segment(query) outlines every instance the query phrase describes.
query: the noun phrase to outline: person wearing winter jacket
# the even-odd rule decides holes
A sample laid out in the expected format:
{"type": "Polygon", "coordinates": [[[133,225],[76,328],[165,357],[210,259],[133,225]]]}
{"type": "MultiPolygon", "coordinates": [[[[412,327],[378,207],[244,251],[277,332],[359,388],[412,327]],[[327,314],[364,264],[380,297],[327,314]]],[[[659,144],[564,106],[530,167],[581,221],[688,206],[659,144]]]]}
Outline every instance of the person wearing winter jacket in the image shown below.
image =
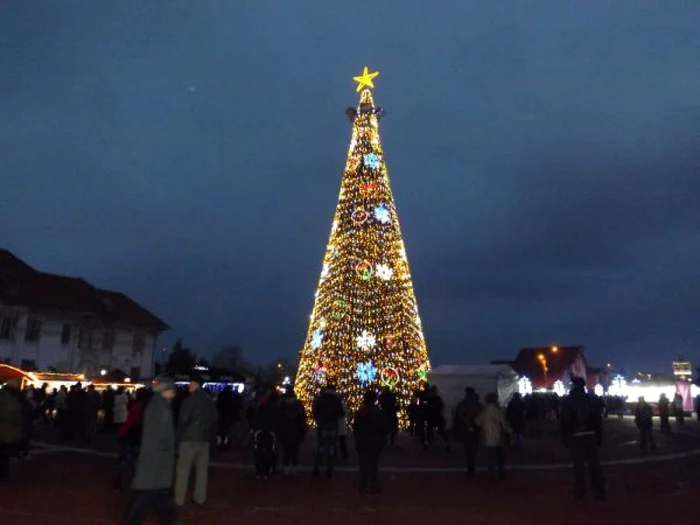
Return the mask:
{"type": "Polygon", "coordinates": [[[280,442],[282,447],[283,465],[285,476],[292,476],[296,474],[299,458],[299,449],[304,439],[308,428],[305,411],[302,405],[296,397],[294,391],[290,389],[285,395],[282,401],[281,406],[280,442]]]}
{"type": "Polygon", "coordinates": [[[11,379],[0,391],[0,480],[9,478],[9,464],[10,458],[19,455],[27,454],[31,437],[31,431],[34,418],[34,410],[20,390],[20,380],[11,379]]]}
{"type": "Polygon", "coordinates": [[[379,457],[385,446],[388,429],[386,416],[377,405],[377,394],[373,391],[367,391],[364,395],[362,404],[356,414],[353,427],[355,444],[358,456],[359,468],[359,489],[360,493],[376,494],[380,492],[378,471],[379,465],[379,457]]]}
{"type": "MultiPolygon", "coordinates": [[[[129,408],[124,422],[120,425],[117,431],[117,437],[120,448],[118,469],[114,481],[114,489],[124,493],[130,483],[134,473],[141,446],[144,410],[149,397],[149,392],[144,388],[140,388],[136,394],[136,399],[129,408]]],[[[118,413],[115,409],[115,420],[118,413]]]]}
{"type": "Polygon", "coordinates": [[[126,421],[128,414],[128,397],[123,387],[119,387],[114,397],[113,418],[114,424],[117,429],[126,421]]]}
{"type": "Polygon", "coordinates": [[[317,426],[317,452],[313,472],[314,476],[319,476],[321,463],[326,465],[326,478],[332,478],[335,460],[335,456],[338,433],[338,423],[339,419],[345,417],[345,413],[342,402],[333,385],[328,385],[320,394],[314,403],[313,412],[313,416],[317,426]]]}
{"type": "Polygon", "coordinates": [[[639,432],[639,445],[643,454],[646,454],[648,446],[650,445],[652,450],[656,449],[656,445],[653,434],[653,408],[646,402],[644,397],[640,396],[635,411],[635,423],[639,432]]]}
{"type": "Polygon", "coordinates": [[[453,428],[456,437],[464,443],[465,452],[467,467],[467,476],[472,479],[475,475],[476,457],[478,451],[480,430],[476,422],[478,416],[481,412],[483,407],[479,401],[479,396],[471,386],[465,389],[465,398],[456,405],[453,428]]]}
{"type": "Polygon", "coordinates": [[[561,432],[564,446],[571,449],[574,472],[574,496],[576,500],[581,501],[585,498],[585,464],[588,463],[592,491],[596,500],[601,502],[606,500],[605,484],[599,458],[598,450],[602,443],[602,419],[598,404],[594,398],[585,391],[585,379],[575,376],[572,380],[573,386],[568,397],[563,401],[560,417],[561,432]]]}
{"type": "Polygon", "coordinates": [[[483,442],[487,452],[488,466],[488,471],[490,479],[496,479],[496,476],[501,479],[505,478],[504,455],[504,449],[508,445],[512,435],[512,431],[504,412],[498,405],[498,397],[496,393],[490,393],[485,397],[486,405],[476,418],[476,425],[481,429],[483,442]]]}
{"type": "Polygon", "coordinates": [[[210,446],[216,443],[217,423],[218,416],[215,403],[202,387],[203,383],[201,376],[192,375],[189,385],[189,394],[182,403],[178,417],[177,434],[178,456],[176,470],[175,493],[175,500],[178,506],[184,505],[191,469],[195,470],[195,486],[192,500],[199,505],[206,504],[210,446]]]}

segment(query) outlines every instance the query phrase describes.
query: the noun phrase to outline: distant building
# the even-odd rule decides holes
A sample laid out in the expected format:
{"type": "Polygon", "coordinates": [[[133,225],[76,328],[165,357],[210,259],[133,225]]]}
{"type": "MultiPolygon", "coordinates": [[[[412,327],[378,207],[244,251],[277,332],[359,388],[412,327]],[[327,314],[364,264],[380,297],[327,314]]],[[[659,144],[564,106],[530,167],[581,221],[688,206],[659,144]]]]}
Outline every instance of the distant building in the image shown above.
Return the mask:
{"type": "Polygon", "coordinates": [[[586,379],[590,386],[594,386],[599,378],[600,369],[589,369],[584,356],[584,346],[565,346],[561,347],[555,346],[528,348],[521,349],[513,361],[492,361],[493,364],[509,364],[520,376],[529,378],[533,389],[554,389],[555,383],[560,382],[565,386],[569,384],[571,376],[580,377],[586,379]]]}
{"type": "Polygon", "coordinates": [[[36,270],[6,250],[0,249],[0,362],[13,365],[26,370],[36,370],[85,373],[89,378],[98,375],[101,369],[122,370],[134,380],[153,375],[155,345],[159,335],[170,328],[166,323],[122,293],[100,289],[82,279],[50,274],[36,270]]]}
{"type": "Polygon", "coordinates": [[[691,380],[693,374],[692,371],[692,366],[691,362],[685,359],[683,355],[679,355],[677,359],[672,363],[673,375],[677,378],[683,380],[691,380]]]}

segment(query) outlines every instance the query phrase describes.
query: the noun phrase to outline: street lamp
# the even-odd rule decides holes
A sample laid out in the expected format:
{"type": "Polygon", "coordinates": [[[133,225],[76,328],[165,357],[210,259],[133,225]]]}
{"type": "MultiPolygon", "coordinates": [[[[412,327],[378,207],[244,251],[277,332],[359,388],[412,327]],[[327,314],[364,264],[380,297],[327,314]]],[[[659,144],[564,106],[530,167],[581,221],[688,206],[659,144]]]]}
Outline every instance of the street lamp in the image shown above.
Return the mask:
{"type": "Polygon", "coordinates": [[[106,376],[107,372],[107,370],[106,369],[102,369],[100,370],[100,374],[102,377],[106,376]]]}
{"type": "Polygon", "coordinates": [[[539,360],[543,370],[545,383],[545,388],[547,387],[548,379],[548,372],[547,361],[546,356],[542,353],[541,352],[538,356],[538,360],[539,360]]]}
{"type": "Polygon", "coordinates": [[[552,346],[551,351],[551,352],[556,354],[557,352],[558,354],[559,348],[556,346],[552,346]]]}

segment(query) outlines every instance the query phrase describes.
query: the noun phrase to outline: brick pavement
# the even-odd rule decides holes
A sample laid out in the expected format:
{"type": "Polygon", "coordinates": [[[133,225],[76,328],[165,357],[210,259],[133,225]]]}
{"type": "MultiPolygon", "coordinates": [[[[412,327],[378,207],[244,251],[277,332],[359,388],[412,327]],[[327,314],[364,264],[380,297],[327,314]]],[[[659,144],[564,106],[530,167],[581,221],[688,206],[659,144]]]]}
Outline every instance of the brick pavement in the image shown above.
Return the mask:
{"type": "MultiPolygon", "coordinates": [[[[484,479],[468,480],[462,474],[440,473],[386,473],[382,475],[383,495],[372,498],[360,497],[355,490],[355,473],[342,473],[330,481],[305,476],[290,480],[278,478],[265,482],[256,481],[249,471],[226,468],[211,469],[209,503],[204,508],[186,507],[182,510],[183,524],[194,523],[212,525],[237,523],[254,525],[273,523],[317,525],[420,523],[443,524],[500,524],[537,525],[616,524],[625,521],[646,525],[676,525],[697,523],[696,504],[700,495],[700,455],[679,460],[606,467],[610,502],[604,506],[591,502],[581,505],[574,504],[571,497],[571,474],[568,469],[511,471],[507,480],[493,485],[484,479]]],[[[33,457],[15,476],[11,483],[0,485],[0,524],[5,525],[64,525],[99,525],[116,524],[122,498],[108,488],[113,462],[108,458],[46,450],[33,457]]],[[[424,453],[410,441],[402,440],[403,450],[392,451],[383,462],[385,466],[454,466],[460,459],[460,454],[435,448],[424,453]]],[[[522,455],[510,454],[512,464],[527,465],[543,457],[549,462],[567,459],[550,427],[546,425],[529,435],[528,447],[522,455]]],[[[634,442],[634,429],[629,421],[605,423],[609,439],[603,454],[609,459],[639,457],[634,442]]],[[[661,437],[661,454],[700,447],[695,421],[680,434],[661,437]]],[[[222,459],[228,464],[246,458],[233,455],[222,459]]],[[[107,441],[94,446],[110,449],[107,441]]]]}
{"type": "MultiPolygon", "coordinates": [[[[416,523],[455,524],[616,524],[623,520],[644,525],[697,524],[695,512],[700,489],[700,458],[692,458],[682,461],[606,468],[611,502],[603,505],[590,502],[579,506],[572,502],[570,490],[570,473],[566,471],[534,471],[512,472],[504,482],[493,484],[482,478],[468,480],[460,474],[386,474],[382,476],[384,494],[373,498],[361,497],[355,493],[355,474],[341,474],[332,480],[316,479],[307,476],[289,480],[277,478],[266,482],[257,481],[248,473],[219,469],[212,469],[209,502],[204,508],[186,506],[182,512],[183,524],[196,523],[211,525],[236,523],[253,525],[279,522],[309,525],[324,524],[341,525],[360,522],[370,524],[416,523]]],[[[108,488],[112,464],[108,459],[62,453],[39,455],[30,461],[21,472],[16,472],[12,482],[0,486],[0,523],[8,525],[24,525],[40,523],[44,525],[99,525],[116,524],[122,498],[108,488]]]]}

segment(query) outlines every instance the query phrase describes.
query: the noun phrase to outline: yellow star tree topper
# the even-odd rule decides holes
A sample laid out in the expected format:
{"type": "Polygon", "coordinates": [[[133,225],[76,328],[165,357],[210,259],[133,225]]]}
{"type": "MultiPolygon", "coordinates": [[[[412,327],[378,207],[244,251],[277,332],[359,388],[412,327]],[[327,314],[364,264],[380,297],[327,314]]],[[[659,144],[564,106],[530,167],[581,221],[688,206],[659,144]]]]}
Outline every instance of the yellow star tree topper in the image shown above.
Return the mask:
{"type": "Polygon", "coordinates": [[[356,90],[358,92],[362,91],[365,87],[370,88],[374,88],[373,79],[379,75],[379,71],[370,73],[368,67],[365,65],[362,75],[353,77],[353,80],[358,83],[356,90]]]}
{"type": "Polygon", "coordinates": [[[383,111],[375,106],[370,89],[378,73],[372,73],[365,67],[362,75],[354,78],[361,92],[358,106],[346,111],[352,122],[352,135],[338,200],[305,341],[302,349],[294,389],[310,416],[314,400],[323,386],[333,384],[349,408],[349,419],[360,406],[365,390],[391,389],[396,396],[400,407],[399,419],[402,429],[408,425],[407,409],[413,393],[423,385],[430,365],[397,212],[389,180],[379,133],[379,121],[383,111]]]}

